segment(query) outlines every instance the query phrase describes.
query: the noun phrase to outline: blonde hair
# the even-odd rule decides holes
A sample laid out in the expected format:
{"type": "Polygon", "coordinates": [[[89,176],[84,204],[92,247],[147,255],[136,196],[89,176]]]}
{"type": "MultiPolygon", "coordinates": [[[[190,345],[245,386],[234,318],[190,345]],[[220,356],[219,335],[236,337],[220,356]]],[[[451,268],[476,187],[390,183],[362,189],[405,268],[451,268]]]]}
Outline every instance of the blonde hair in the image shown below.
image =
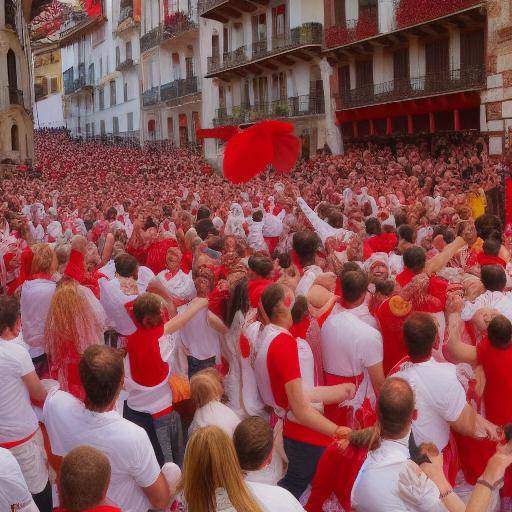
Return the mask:
{"type": "Polygon", "coordinates": [[[191,398],[198,409],[213,401],[218,400],[222,397],[224,390],[219,372],[213,368],[208,368],[197,373],[191,378],[190,382],[191,398]]]}
{"type": "Polygon", "coordinates": [[[47,244],[36,244],[32,246],[33,258],[31,268],[31,274],[50,273],[54,264],[54,252],[51,247],[47,244]]]}
{"type": "Polygon", "coordinates": [[[225,489],[232,505],[238,512],[264,512],[245,484],[233,443],[226,433],[216,426],[211,426],[197,430],[191,437],[186,447],[183,471],[182,488],[187,504],[188,512],[216,512],[216,489],[221,488],[225,489]]]}
{"type": "Polygon", "coordinates": [[[65,344],[72,343],[80,355],[89,345],[102,343],[103,324],[91,307],[86,297],[80,291],[77,281],[64,276],[58,284],[50,304],[45,327],[46,351],[51,359],[58,362],[65,344]]]}

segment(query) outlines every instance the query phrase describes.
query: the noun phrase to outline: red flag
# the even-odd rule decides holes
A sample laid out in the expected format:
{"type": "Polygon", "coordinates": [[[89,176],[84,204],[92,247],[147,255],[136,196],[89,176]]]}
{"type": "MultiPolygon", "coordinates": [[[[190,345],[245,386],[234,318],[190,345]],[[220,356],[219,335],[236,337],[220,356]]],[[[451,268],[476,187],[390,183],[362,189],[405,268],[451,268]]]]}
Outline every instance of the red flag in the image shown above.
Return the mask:
{"type": "Polygon", "coordinates": [[[101,16],[102,12],[101,0],[86,0],[85,4],[85,8],[89,17],[101,16]]]}

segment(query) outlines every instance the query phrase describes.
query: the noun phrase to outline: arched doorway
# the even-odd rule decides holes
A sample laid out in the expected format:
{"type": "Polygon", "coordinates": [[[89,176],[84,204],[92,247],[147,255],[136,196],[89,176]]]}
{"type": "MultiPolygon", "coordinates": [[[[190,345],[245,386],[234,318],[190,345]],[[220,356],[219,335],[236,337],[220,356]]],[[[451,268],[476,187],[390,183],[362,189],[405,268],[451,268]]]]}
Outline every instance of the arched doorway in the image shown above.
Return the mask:
{"type": "Polygon", "coordinates": [[[11,150],[14,151],[19,151],[19,135],[18,126],[14,123],[11,128],[11,150]]]}
{"type": "Polygon", "coordinates": [[[10,103],[13,104],[19,103],[18,98],[18,86],[17,71],[16,56],[13,50],[9,49],[7,53],[7,63],[8,79],[9,93],[10,103]]]}
{"type": "Polygon", "coordinates": [[[156,123],[155,119],[150,119],[147,125],[148,135],[150,139],[151,140],[155,140],[156,132],[156,123]]]}

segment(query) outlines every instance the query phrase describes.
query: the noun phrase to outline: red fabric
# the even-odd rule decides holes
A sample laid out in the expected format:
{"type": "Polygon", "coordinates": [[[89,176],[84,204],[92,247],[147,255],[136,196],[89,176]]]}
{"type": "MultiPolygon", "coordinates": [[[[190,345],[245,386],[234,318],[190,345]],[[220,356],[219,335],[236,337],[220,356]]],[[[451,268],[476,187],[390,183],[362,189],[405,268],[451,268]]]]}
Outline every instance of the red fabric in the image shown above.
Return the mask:
{"type": "Polygon", "coordinates": [[[512,224],[512,178],[508,175],[505,181],[505,214],[506,222],[505,222],[507,226],[512,224]]]}
{"type": "MultiPolygon", "coordinates": [[[[337,404],[324,404],[324,416],[338,425],[345,426],[350,426],[349,415],[352,415],[352,407],[341,407],[337,404]]],[[[325,386],[331,386],[341,384],[350,383],[354,384],[357,388],[361,383],[363,379],[363,374],[347,377],[330,374],[325,371],[325,386]]]]}
{"type": "Polygon", "coordinates": [[[369,237],[364,241],[363,248],[363,259],[366,260],[375,252],[381,252],[388,253],[394,250],[397,245],[398,241],[397,237],[395,233],[382,233],[377,235],[369,237]]]}
{"type": "Polygon", "coordinates": [[[167,378],[169,370],[168,364],[162,360],[158,340],[164,333],[164,325],[160,324],[159,326],[148,329],[138,327],[135,333],[127,337],[127,350],[130,360],[130,368],[132,377],[135,382],[140,385],[150,387],[156,386],[162,382],[167,378]]]}
{"type": "Polygon", "coordinates": [[[193,262],[193,253],[190,251],[184,251],[182,257],[181,268],[183,272],[187,274],[191,271],[193,262]]]}
{"type": "MultiPolygon", "coordinates": [[[[284,333],[280,333],[274,338],[270,344],[267,355],[267,365],[272,391],[276,404],[283,409],[288,410],[289,406],[288,398],[286,393],[285,386],[288,382],[301,378],[301,373],[298,353],[297,342],[290,334],[284,333]]],[[[302,425],[286,420],[284,423],[283,435],[291,439],[318,446],[327,446],[333,440],[302,425]]]]}
{"type": "Polygon", "coordinates": [[[290,329],[290,333],[296,338],[301,338],[306,340],[308,330],[310,326],[311,321],[310,317],[307,313],[302,320],[298,323],[292,325],[290,329]]]}
{"type": "Polygon", "coordinates": [[[315,475],[311,485],[311,494],[304,508],[308,512],[322,512],[324,503],[333,492],[345,511],[351,510],[351,493],[355,480],[366,457],[368,452],[367,448],[356,448],[350,445],[345,449],[341,448],[337,442],[333,442],[326,450],[319,461],[315,475]]]}
{"type": "Polygon", "coordinates": [[[225,178],[234,183],[244,183],[266,170],[269,165],[273,166],[276,171],[284,173],[290,171],[297,161],[300,151],[300,141],[293,133],[294,128],[292,124],[280,121],[263,121],[256,124],[232,137],[228,142],[225,150],[223,168],[225,178]]]}
{"type": "Polygon", "coordinates": [[[49,360],[49,369],[50,377],[61,383],[61,389],[70,393],[81,401],[85,401],[85,392],[80,379],[79,370],[79,365],[81,357],[76,348],[73,342],[70,340],[63,344],[55,358],[49,360]]]}
{"type": "Polygon", "coordinates": [[[85,5],[85,9],[88,15],[88,16],[92,17],[99,16],[102,14],[101,4],[101,0],[86,0],[85,5]]]}
{"type": "Polygon", "coordinates": [[[408,355],[403,336],[403,326],[410,313],[402,317],[397,316],[392,313],[390,309],[390,299],[388,298],[378,308],[375,316],[379,323],[383,341],[383,368],[385,376],[401,359],[408,355]]]}
{"type": "Polygon", "coordinates": [[[37,432],[37,430],[36,429],[33,433],[19,440],[10,442],[0,443],[0,447],[6,449],[10,449],[25,443],[26,442],[33,438],[37,432]]]}
{"type": "Polygon", "coordinates": [[[457,445],[453,436],[454,435],[450,435],[449,441],[447,446],[442,450],[443,458],[443,470],[448,481],[449,481],[450,485],[454,486],[457,473],[459,469],[459,460],[458,456],[457,445]]]}
{"type": "Polygon", "coordinates": [[[239,129],[235,126],[222,126],[222,127],[207,129],[197,129],[196,132],[197,139],[214,138],[224,140],[228,140],[232,137],[238,133],[239,129]]]}
{"type": "Polygon", "coordinates": [[[19,287],[28,279],[31,274],[31,268],[34,255],[30,247],[28,245],[21,253],[20,264],[20,268],[19,287]]]}
{"type": "Polygon", "coordinates": [[[161,240],[158,240],[151,243],[146,252],[146,266],[152,270],[156,275],[166,268],[166,258],[167,252],[170,247],[177,247],[177,242],[173,239],[165,239],[161,240]]]}
{"type": "Polygon", "coordinates": [[[250,356],[251,352],[251,348],[250,343],[246,336],[242,333],[240,334],[239,343],[240,353],[242,358],[246,359],[250,356]]]}
{"type": "Polygon", "coordinates": [[[301,276],[303,275],[304,271],[303,267],[295,250],[293,248],[290,252],[290,254],[292,262],[297,268],[301,276]]]}
{"type": "Polygon", "coordinates": [[[73,249],[71,252],[69,262],[63,274],[74,279],[84,286],[90,289],[99,300],[100,293],[98,282],[100,278],[107,277],[98,270],[91,274],[86,271],[84,255],[78,251],[73,249]]]}
{"type": "MultiPolygon", "coordinates": [[[[432,312],[437,312],[444,311],[446,303],[448,283],[447,281],[434,275],[429,277],[429,284],[425,293],[438,300],[434,301],[430,300],[429,297],[425,297],[421,303],[417,302],[413,302],[413,306],[416,311],[432,312]]],[[[403,271],[396,276],[396,281],[403,287],[409,283],[416,274],[406,267],[403,271]]]]}
{"type": "Polygon", "coordinates": [[[493,256],[487,255],[482,251],[483,252],[478,253],[477,259],[478,263],[481,267],[487,265],[498,265],[504,268],[506,267],[506,262],[501,258],[497,256],[493,256]]]}
{"type": "Polygon", "coordinates": [[[273,281],[266,279],[260,278],[249,280],[248,285],[249,298],[251,307],[255,308],[258,307],[259,302],[264,291],[269,285],[273,284],[273,281]]]}
{"type": "Polygon", "coordinates": [[[146,263],[147,254],[146,249],[142,246],[136,246],[130,242],[128,242],[127,249],[127,253],[135,257],[140,265],[145,265],[146,263]]]}
{"type": "Polygon", "coordinates": [[[279,242],[279,237],[264,237],[265,242],[268,248],[270,254],[272,254],[277,246],[277,245],[279,242]]]}

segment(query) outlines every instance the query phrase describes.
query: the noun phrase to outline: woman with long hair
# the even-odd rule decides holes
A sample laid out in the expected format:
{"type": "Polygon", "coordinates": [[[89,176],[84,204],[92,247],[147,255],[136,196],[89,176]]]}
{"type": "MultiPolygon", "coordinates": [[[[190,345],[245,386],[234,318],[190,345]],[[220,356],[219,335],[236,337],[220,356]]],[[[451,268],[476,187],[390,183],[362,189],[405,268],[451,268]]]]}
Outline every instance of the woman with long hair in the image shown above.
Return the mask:
{"type": "Polygon", "coordinates": [[[89,345],[103,343],[103,334],[105,326],[105,314],[103,308],[92,292],[73,279],[64,277],[58,284],[49,309],[45,329],[46,349],[49,359],[50,373],[51,377],[59,381],[61,389],[69,392],[83,401],[84,391],[79,376],[78,367],[81,355],[89,345]]]}

